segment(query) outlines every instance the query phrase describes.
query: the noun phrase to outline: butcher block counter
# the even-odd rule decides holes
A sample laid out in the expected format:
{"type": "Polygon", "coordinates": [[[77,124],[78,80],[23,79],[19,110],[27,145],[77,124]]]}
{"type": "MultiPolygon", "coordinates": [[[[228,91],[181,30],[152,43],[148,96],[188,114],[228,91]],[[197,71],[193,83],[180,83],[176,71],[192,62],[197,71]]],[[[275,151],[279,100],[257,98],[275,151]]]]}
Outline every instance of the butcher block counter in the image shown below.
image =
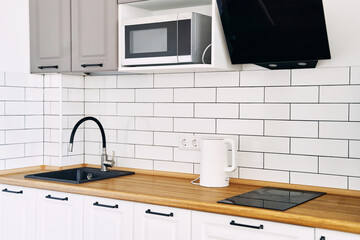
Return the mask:
{"type": "Polygon", "coordinates": [[[114,168],[119,170],[136,171],[135,175],[128,176],[80,184],[73,184],[31,179],[25,179],[24,175],[56,170],[60,168],[40,166],[36,167],[4,171],[0,172],[0,183],[6,184],[57,191],[138,202],[168,206],[200,211],[267,220],[277,222],[341,231],[360,234],[360,191],[355,191],[296,185],[237,179],[231,179],[229,188],[208,188],[191,184],[191,181],[198,175],[152,171],[136,169],[114,168]],[[255,190],[266,186],[297,189],[315,191],[326,192],[327,194],[305,203],[285,211],[279,211],[217,203],[217,201],[240,194],[255,190]]]}

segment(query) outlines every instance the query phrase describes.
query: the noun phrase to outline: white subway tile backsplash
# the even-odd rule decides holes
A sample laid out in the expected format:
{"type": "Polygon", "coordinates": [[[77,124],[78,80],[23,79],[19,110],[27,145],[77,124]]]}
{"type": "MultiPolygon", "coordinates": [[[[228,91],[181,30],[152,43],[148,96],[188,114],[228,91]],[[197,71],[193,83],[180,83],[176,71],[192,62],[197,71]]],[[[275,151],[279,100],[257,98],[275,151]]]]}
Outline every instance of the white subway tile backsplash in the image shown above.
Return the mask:
{"type": "Polygon", "coordinates": [[[164,160],[172,161],[173,159],[173,149],[172,147],[148,146],[136,145],[135,148],[135,158],[145,159],[164,160]]]}
{"type": "Polygon", "coordinates": [[[174,151],[174,161],[177,162],[183,162],[196,163],[200,163],[201,157],[201,152],[199,151],[179,150],[181,149],[175,148],[174,151]]]}
{"type": "Polygon", "coordinates": [[[25,123],[24,122],[24,116],[0,116],[0,129],[3,130],[21,129],[24,128],[25,123]]]}
{"type": "Polygon", "coordinates": [[[319,171],[320,173],[329,174],[339,175],[350,176],[360,177],[360,159],[342,158],[336,158],[320,157],[319,160],[319,171]]]}
{"type": "Polygon", "coordinates": [[[194,73],[177,73],[175,74],[155,74],[154,77],[154,87],[157,88],[164,88],[162,87],[169,88],[188,87],[194,87],[194,73]]]}
{"type": "Polygon", "coordinates": [[[217,89],[217,102],[231,102],[235,103],[240,102],[263,102],[264,100],[264,88],[260,87],[253,87],[251,88],[221,88],[217,89]]]}
{"type": "Polygon", "coordinates": [[[240,150],[243,151],[268,152],[279,153],[289,153],[289,138],[272,137],[250,136],[240,136],[240,150]]]}
{"type": "Polygon", "coordinates": [[[193,172],[193,164],[191,163],[172,162],[160,161],[154,161],[154,170],[162,171],[166,171],[184,173],[188,173],[192,174],[193,172]]]}
{"type": "Polygon", "coordinates": [[[14,144],[10,145],[0,145],[0,155],[2,159],[13,158],[17,158],[26,156],[25,155],[25,149],[24,144],[14,144]]]}
{"type": "Polygon", "coordinates": [[[43,113],[43,103],[41,102],[6,102],[5,105],[5,110],[6,115],[42,115],[43,113]]]}
{"type": "MultiPolygon", "coordinates": [[[[112,156],[112,152],[114,151],[114,156],[117,157],[133,158],[135,155],[135,147],[134,145],[122,144],[118,144],[110,143],[108,144],[107,145],[107,150],[109,155],[112,156]]],[[[86,142],[85,146],[87,144],[86,142]]]]}
{"type": "Polygon", "coordinates": [[[142,169],[153,170],[153,160],[142,159],[126,158],[117,158],[116,162],[116,166],[118,167],[133,168],[142,169]]]}
{"type": "Polygon", "coordinates": [[[322,138],[345,139],[349,139],[360,140],[360,122],[320,122],[319,129],[319,137],[322,138]]]}
{"type": "Polygon", "coordinates": [[[80,89],[67,89],[67,101],[76,102],[81,102],[83,103],[85,99],[85,94],[84,90],[80,89]]]}
{"type": "Polygon", "coordinates": [[[350,85],[348,86],[321,86],[320,89],[320,102],[329,103],[359,103],[360,101],[360,86],[358,85],[350,85]]]}
{"type": "Polygon", "coordinates": [[[5,113],[5,103],[4,102],[0,102],[0,115],[4,115],[5,113]]]}
{"type": "Polygon", "coordinates": [[[345,140],[339,140],[317,139],[293,138],[291,141],[291,153],[297,154],[312,155],[328,156],[343,157],[348,157],[348,142],[345,140]]]}
{"type": "Polygon", "coordinates": [[[290,84],[290,70],[266,70],[264,71],[244,71],[240,72],[240,86],[289,86],[290,84]]]}
{"type": "Polygon", "coordinates": [[[118,103],[117,106],[117,115],[120,116],[153,116],[153,103],[118,103]]]}
{"type": "Polygon", "coordinates": [[[306,69],[302,69],[292,70],[292,85],[330,85],[349,84],[349,67],[343,67],[341,68],[326,68],[306,69]]]}
{"type": "Polygon", "coordinates": [[[152,145],[153,143],[153,132],[135,131],[118,130],[117,133],[117,142],[122,143],[133,144],[137,144],[152,145]]]}
{"type": "Polygon", "coordinates": [[[187,89],[174,89],[174,102],[215,102],[216,98],[216,89],[214,88],[189,88],[187,89]]]}
{"type": "Polygon", "coordinates": [[[11,130],[6,132],[6,144],[27,143],[42,142],[43,140],[43,130],[41,129],[36,129],[28,130],[24,129],[26,130],[11,130]]]}
{"type": "Polygon", "coordinates": [[[100,101],[100,89],[85,89],[84,95],[85,93],[84,98],[86,103],[89,102],[95,102],[93,101],[97,102],[100,101]]]}
{"type": "Polygon", "coordinates": [[[30,76],[30,74],[19,72],[5,72],[5,85],[7,86],[24,87],[28,87],[28,80],[30,76]]]}
{"type": "Polygon", "coordinates": [[[271,119],[288,120],[290,117],[290,104],[240,104],[240,118],[245,119],[271,119]]]}
{"type": "MultiPolygon", "coordinates": [[[[89,141],[85,143],[85,149],[84,147],[85,152],[83,153],[87,154],[92,155],[97,155],[100,160],[101,150],[101,143],[99,142],[89,142],[89,141]]],[[[109,152],[109,149],[108,150],[109,152]]]]}
{"type": "Polygon", "coordinates": [[[264,167],[267,169],[271,169],[291,171],[304,172],[314,172],[314,173],[318,172],[318,157],[312,156],[291,155],[279,154],[271,154],[265,153],[264,158],[264,167]]]}
{"type": "Polygon", "coordinates": [[[43,142],[38,142],[40,143],[26,143],[25,146],[25,155],[26,157],[37,156],[43,156],[43,150],[44,152],[43,146],[43,142]]]}
{"type": "Polygon", "coordinates": [[[19,158],[6,160],[5,164],[6,168],[6,169],[10,169],[27,167],[43,165],[43,157],[41,156],[37,156],[33,157],[19,158]]]}
{"type": "Polygon", "coordinates": [[[236,159],[237,157],[237,163],[239,167],[256,168],[263,168],[263,153],[244,152],[237,152],[236,159]]]}
{"type": "Polygon", "coordinates": [[[5,131],[0,131],[0,144],[5,144],[5,131]]]}
{"type": "Polygon", "coordinates": [[[235,86],[239,86],[239,72],[237,71],[235,72],[211,72],[199,73],[195,73],[195,87],[214,87],[235,86]]]}
{"type": "Polygon", "coordinates": [[[173,89],[136,89],[136,102],[173,102],[173,89]]]}
{"type": "Polygon", "coordinates": [[[189,136],[193,136],[190,134],[186,135],[182,133],[163,132],[154,132],[154,145],[167,146],[179,147],[179,141],[180,137],[189,136]]]}
{"type": "Polygon", "coordinates": [[[75,115],[84,114],[84,104],[81,102],[63,102],[62,105],[62,114],[65,115],[75,115]]]}
{"type": "Polygon", "coordinates": [[[360,121],[360,104],[350,104],[350,119],[348,120],[353,121],[360,121]]]}
{"type": "Polygon", "coordinates": [[[85,88],[89,89],[93,88],[97,89],[102,88],[100,89],[109,88],[116,88],[117,86],[117,81],[116,76],[85,76],[85,81],[84,79],[85,84],[85,88]]]}
{"type": "Polygon", "coordinates": [[[60,89],[56,88],[45,88],[44,91],[44,100],[45,102],[56,101],[60,101],[60,93],[61,93],[60,89]]]}
{"type": "Polygon", "coordinates": [[[282,103],[307,103],[305,102],[313,103],[318,102],[318,87],[314,86],[314,87],[310,86],[312,87],[269,87],[265,89],[265,102],[282,103]]]}
{"type": "Polygon", "coordinates": [[[350,177],[349,180],[349,189],[351,190],[355,190],[360,191],[360,178],[358,178],[350,177]]]}
{"type": "Polygon", "coordinates": [[[352,84],[360,84],[360,67],[351,67],[351,71],[350,82],[352,84]]]}
{"type": "Polygon", "coordinates": [[[339,121],[344,121],[348,120],[348,108],[347,104],[293,104],[291,107],[291,119],[296,120],[318,120],[339,121]]]}
{"type": "Polygon", "coordinates": [[[341,188],[346,189],[347,187],[347,177],[330,175],[318,174],[307,173],[291,172],[290,175],[290,182],[291,184],[310,185],[314,185],[316,182],[316,186],[325,187],[337,188],[341,188]]]}
{"type": "Polygon", "coordinates": [[[43,101],[43,89],[39,88],[26,88],[25,91],[25,97],[26,101],[43,101]]]}
{"type": "Polygon", "coordinates": [[[4,86],[5,84],[5,72],[1,72],[0,70],[0,86],[4,86]]]}
{"type": "MultiPolygon", "coordinates": [[[[83,129],[79,129],[76,134],[75,141],[82,141],[84,138],[84,134],[86,143],[88,141],[101,142],[101,133],[99,129],[97,128],[86,128],[86,131],[80,131],[83,129]]],[[[106,139],[107,143],[117,143],[117,130],[113,130],[105,129],[104,132],[105,130],[106,139]]],[[[70,138],[70,134],[72,129],[68,129],[68,130],[63,131],[63,135],[65,135],[64,141],[66,141],[70,138]]]]}
{"type": "Polygon", "coordinates": [[[239,105],[237,104],[221,104],[217,103],[211,104],[201,103],[197,104],[196,102],[195,107],[195,117],[206,118],[238,118],[239,114],[239,105]]]}
{"type": "Polygon", "coordinates": [[[194,114],[194,105],[191,103],[155,103],[154,106],[154,116],[163,117],[192,117],[194,114]]]}
{"type": "Polygon", "coordinates": [[[36,88],[43,88],[44,86],[44,75],[34,74],[30,74],[30,77],[28,79],[28,86],[36,88]]]}
{"type": "MultiPolygon", "coordinates": [[[[83,76],[67,75],[62,75],[62,87],[65,88],[72,88],[83,89],[85,85],[85,78],[87,78],[83,76]]],[[[89,78],[86,79],[89,80],[89,78]]],[[[100,78],[99,80],[101,81],[100,78]]],[[[91,83],[91,80],[90,81],[91,83]]]]}
{"type": "Polygon", "coordinates": [[[116,103],[86,103],[85,106],[85,115],[116,115],[117,111],[117,107],[116,103]]]}
{"type": "Polygon", "coordinates": [[[25,100],[25,90],[24,88],[14,87],[0,87],[0,101],[21,101],[25,100]]]}
{"type": "Polygon", "coordinates": [[[349,157],[354,158],[360,158],[360,141],[349,141],[349,157]]]}
{"type": "Polygon", "coordinates": [[[135,120],[135,130],[152,131],[173,131],[173,119],[169,118],[152,118],[140,117],[136,117],[135,120]]]}
{"type": "Polygon", "coordinates": [[[266,119],[265,124],[264,134],[270,136],[278,136],[303,137],[318,137],[318,124],[317,122],[305,121],[273,121],[267,120],[266,119]]]}
{"type": "Polygon", "coordinates": [[[217,133],[226,134],[235,134],[256,135],[263,135],[264,132],[263,127],[263,120],[234,120],[222,119],[218,119],[217,122],[217,133]]]}
{"type": "MultiPolygon", "coordinates": [[[[132,89],[100,89],[100,101],[103,102],[134,102],[135,96],[135,91],[132,89]]],[[[93,99],[97,98],[96,97],[95,93],[92,94],[93,99]]]]}
{"type": "MultiPolygon", "coordinates": [[[[129,130],[134,129],[135,125],[135,118],[133,117],[125,117],[107,116],[101,116],[100,118],[100,122],[101,122],[105,129],[127,129],[129,130]]],[[[94,127],[96,127],[96,125],[91,125],[94,127]]]]}
{"type": "Polygon", "coordinates": [[[152,74],[148,74],[146,75],[118,75],[117,78],[117,88],[153,88],[153,76],[152,74]]]}
{"type": "Polygon", "coordinates": [[[280,171],[261,169],[239,168],[239,177],[243,179],[248,179],[264,181],[269,181],[287,183],[289,182],[289,173],[285,171],[280,171]]]}
{"type": "Polygon", "coordinates": [[[43,120],[43,116],[39,115],[41,116],[25,116],[25,128],[43,128],[44,126],[43,120]]]}
{"type": "Polygon", "coordinates": [[[178,118],[174,119],[174,131],[177,132],[181,132],[200,133],[215,133],[215,119],[201,119],[181,118],[178,118]]]}

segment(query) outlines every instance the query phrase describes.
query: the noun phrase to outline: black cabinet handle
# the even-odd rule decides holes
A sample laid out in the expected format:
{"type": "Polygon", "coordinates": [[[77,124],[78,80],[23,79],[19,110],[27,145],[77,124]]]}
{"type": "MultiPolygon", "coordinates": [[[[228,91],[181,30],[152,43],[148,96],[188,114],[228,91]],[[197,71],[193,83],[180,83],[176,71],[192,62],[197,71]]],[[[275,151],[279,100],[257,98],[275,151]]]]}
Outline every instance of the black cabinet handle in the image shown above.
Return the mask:
{"type": "Polygon", "coordinates": [[[9,190],[6,188],[1,191],[3,192],[11,193],[18,194],[23,194],[23,191],[22,190],[18,191],[13,191],[9,190]]]}
{"type": "Polygon", "coordinates": [[[240,224],[236,223],[233,219],[230,223],[230,225],[243,227],[257,229],[263,229],[264,227],[263,225],[257,226],[247,225],[243,224],[240,224]]]}
{"type": "Polygon", "coordinates": [[[49,69],[53,68],[58,69],[58,65],[54,65],[52,66],[39,66],[38,68],[42,70],[45,69],[49,69]]]}
{"type": "Polygon", "coordinates": [[[145,213],[150,214],[163,216],[168,217],[172,217],[175,215],[173,213],[167,214],[162,213],[154,212],[149,209],[145,211],[145,213]]]}
{"type": "Polygon", "coordinates": [[[326,239],[323,235],[322,237],[321,235],[320,240],[325,240],[326,239]]]}
{"type": "Polygon", "coordinates": [[[84,68],[91,67],[103,67],[103,64],[101,63],[99,64],[83,64],[80,66],[84,68]]]}
{"type": "Polygon", "coordinates": [[[50,199],[64,201],[68,201],[68,197],[62,198],[53,197],[50,195],[48,195],[44,198],[50,199]]]}
{"type": "Polygon", "coordinates": [[[108,208],[118,208],[118,205],[117,204],[113,206],[109,205],[100,204],[97,202],[93,203],[94,206],[96,206],[108,208]]]}

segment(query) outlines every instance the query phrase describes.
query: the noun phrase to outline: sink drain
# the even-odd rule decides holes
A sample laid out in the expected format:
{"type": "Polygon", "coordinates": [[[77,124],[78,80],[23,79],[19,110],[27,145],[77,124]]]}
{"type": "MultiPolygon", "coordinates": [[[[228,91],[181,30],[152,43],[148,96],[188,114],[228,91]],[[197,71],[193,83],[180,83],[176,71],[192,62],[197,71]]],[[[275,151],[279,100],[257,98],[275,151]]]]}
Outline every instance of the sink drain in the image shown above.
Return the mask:
{"type": "Polygon", "coordinates": [[[90,173],[87,174],[87,179],[90,180],[92,179],[93,175],[90,173]]]}

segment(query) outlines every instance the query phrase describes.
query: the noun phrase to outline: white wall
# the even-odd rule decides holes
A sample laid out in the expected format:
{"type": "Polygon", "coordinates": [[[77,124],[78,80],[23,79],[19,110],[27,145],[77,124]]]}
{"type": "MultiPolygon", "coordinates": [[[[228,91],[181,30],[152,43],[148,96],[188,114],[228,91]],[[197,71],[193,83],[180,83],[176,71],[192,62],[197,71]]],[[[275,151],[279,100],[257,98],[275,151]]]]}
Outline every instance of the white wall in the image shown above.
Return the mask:
{"type": "Polygon", "coordinates": [[[0,71],[7,72],[18,72],[29,73],[30,69],[29,39],[29,7],[28,0],[0,0],[0,71]]]}

